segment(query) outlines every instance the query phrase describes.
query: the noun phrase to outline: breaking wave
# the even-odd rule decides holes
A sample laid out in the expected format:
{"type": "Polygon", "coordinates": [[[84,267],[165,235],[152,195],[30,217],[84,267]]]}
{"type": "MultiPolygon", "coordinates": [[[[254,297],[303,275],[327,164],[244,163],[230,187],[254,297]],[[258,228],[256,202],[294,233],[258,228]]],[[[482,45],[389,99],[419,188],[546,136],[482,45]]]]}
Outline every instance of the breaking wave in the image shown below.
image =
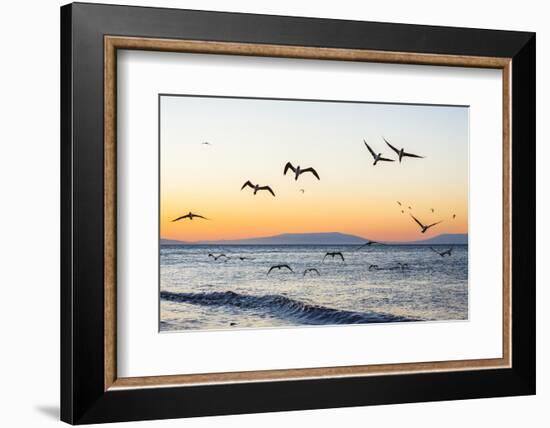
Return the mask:
{"type": "Polygon", "coordinates": [[[292,319],[306,325],[355,324],[378,323],[415,321],[415,319],[388,314],[372,312],[359,312],[340,310],[323,306],[309,304],[280,295],[264,295],[260,296],[240,294],[231,291],[203,293],[178,293],[166,291],[160,291],[160,297],[165,300],[205,306],[229,307],[266,313],[279,318],[292,319]]]}

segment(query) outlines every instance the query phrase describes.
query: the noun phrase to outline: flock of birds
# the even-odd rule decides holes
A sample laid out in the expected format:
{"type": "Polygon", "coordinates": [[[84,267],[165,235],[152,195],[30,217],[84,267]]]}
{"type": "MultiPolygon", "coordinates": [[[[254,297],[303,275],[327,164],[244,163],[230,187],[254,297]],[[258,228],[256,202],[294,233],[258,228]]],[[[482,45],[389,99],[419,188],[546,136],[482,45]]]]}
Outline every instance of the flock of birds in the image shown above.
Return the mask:
{"type": "MultiPolygon", "coordinates": [[[[368,268],[369,271],[376,270],[390,270],[388,271],[399,270],[404,271],[410,268],[409,267],[408,263],[397,262],[396,265],[387,267],[380,267],[376,264],[370,264],[368,268]]],[[[224,253],[217,254],[209,253],[208,256],[216,261],[220,259],[226,262],[234,258],[242,261],[255,259],[253,257],[241,256],[229,256],[224,253]]],[[[345,257],[342,251],[330,251],[325,253],[321,263],[324,264],[327,257],[333,259],[337,259],[344,263],[345,263],[345,257]]],[[[272,271],[277,270],[277,271],[286,270],[292,273],[296,273],[288,263],[272,265],[266,273],[267,277],[272,271]]],[[[450,256],[452,255],[453,247],[443,251],[439,251],[430,246],[430,249],[441,257],[450,256]]],[[[355,251],[361,250],[362,248],[369,247],[373,245],[387,245],[383,243],[371,240],[355,248],[355,251]]],[[[305,276],[310,273],[314,273],[318,276],[322,276],[316,267],[308,267],[303,271],[302,275],[305,276]]]]}
{"type": "MultiPolygon", "coordinates": [[[[282,170],[285,177],[289,171],[292,171],[296,182],[302,174],[308,173],[313,175],[317,180],[321,180],[319,175],[315,168],[311,167],[303,168],[299,165],[294,166],[291,162],[287,162],[282,170]]],[[[384,136],[382,138],[386,144],[397,156],[399,163],[405,158],[418,158],[422,159],[426,157],[412,153],[406,152],[404,148],[397,148],[388,142],[384,136]]],[[[277,196],[271,186],[255,184],[248,180],[241,186],[241,191],[248,187],[253,190],[253,196],[262,191],[269,192],[273,197],[277,196]]],[[[370,145],[363,139],[364,144],[370,153],[373,159],[373,166],[375,166],[380,162],[393,162],[396,160],[384,156],[381,152],[376,153],[370,145]]],[[[420,233],[424,234],[431,228],[443,222],[443,219],[426,225],[411,213],[408,214],[420,229],[420,233]]],[[[396,266],[385,268],[381,268],[375,264],[369,265],[368,271],[377,270],[392,270],[399,269],[403,271],[409,268],[407,263],[397,262],[396,266]]],[[[340,251],[326,252],[321,263],[324,263],[326,258],[338,259],[345,264],[345,255],[340,251]]],[[[190,211],[191,212],[171,220],[175,222],[186,219],[191,220],[197,218],[205,220],[209,220],[208,218],[190,211]]],[[[278,264],[270,267],[266,274],[267,276],[273,271],[287,270],[293,273],[295,272],[289,264],[278,264]]],[[[216,255],[209,252],[208,257],[213,259],[214,261],[221,260],[225,262],[229,261],[233,256],[229,256],[223,253],[216,255]]],[[[451,256],[453,247],[441,252],[430,246],[430,249],[441,257],[451,256]]],[[[386,245],[376,241],[368,241],[355,249],[357,250],[374,245],[386,245]]],[[[310,273],[314,273],[319,276],[321,275],[318,269],[314,267],[308,267],[303,272],[303,276],[310,273]]],[[[234,256],[241,261],[254,260],[252,257],[240,256],[234,256]]],[[[211,142],[204,141],[202,145],[211,145],[211,142]]],[[[434,209],[430,207],[431,214],[436,213],[434,209]]],[[[402,208],[403,204],[399,201],[396,203],[402,208]]],[[[301,193],[305,193],[305,189],[298,189],[301,193]]],[[[456,214],[452,214],[452,219],[456,219],[456,214]]],[[[411,211],[412,207],[408,205],[408,210],[411,211]]],[[[404,214],[405,210],[401,208],[401,213],[404,214]]]]}
{"type": "MultiPolygon", "coordinates": [[[[312,167],[303,168],[299,165],[295,166],[290,162],[287,162],[284,167],[283,171],[283,175],[286,175],[289,170],[293,171],[296,182],[300,176],[305,173],[310,173],[320,181],[320,177],[317,171],[312,167]]],[[[250,187],[253,191],[254,196],[260,191],[268,191],[274,197],[276,196],[271,186],[267,185],[260,186],[259,184],[255,184],[248,180],[242,185],[241,190],[245,189],[246,187],[250,187]]],[[[383,137],[382,137],[384,141],[396,154],[400,163],[404,157],[419,158],[423,158],[425,157],[416,154],[405,152],[404,148],[397,148],[391,144],[383,137]]],[[[394,162],[394,159],[387,158],[382,156],[382,153],[376,153],[364,139],[363,141],[374,160],[373,165],[375,166],[379,161],[394,162]]],[[[205,218],[200,216],[189,213],[188,215],[180,217],[172,221],[177,221],[184,218],[188,218],[191,220],[195,217],[205,218]]],[[[211,142],[204,141],[202,145],[211,145],[211,142]]],[[[301,194],[305,192],[305,189],[300,189],[301,194]]]]}
{"type": "MultiPolygon", "coordinates": [[[[426,231],[432,227],[437,225],[443,222],[443,220],[438,221],[430,224],[425,224],[423,223],[411,213],[410,214],[411,217],[414,221],[420,228],[421,233],[425,233],[426,231]]],[[[456,214],[452,214],[451,220],[455,220],[456,218],[456,214]]],[[[400,208],[401,206],[402,208],[402,204],[400,201],[396,201],[400,208]]],[[[434,214],[435,212],[434,208],[430,208],[431,213],[434,214]]],[[[408,206],[408,211],[412,210],[412,206],[408,206]]],[[[406,210],[402,209],[401,208],[401,213],[404,214],[406,210]]]]}
{"type": "MultiPolygon", "coordinates": [[[[315,168],[311,167],[303,168],[299,165],[295,166],[290,162],[287,162],[283,169],[283,175],[286,175],[290,170],[294,175],[295,182],[302,174],[309,173],[319,180],[321,179],[315,168]]],[[[425,156],[415,154],[406,152],[404,148],[398,148],[389,143],[384,136],[382,138],[387,145],[396,154],[400,163],[406,157],[423,159],[425,156]]],[[[248,187],[253,190],[253,196],[259,192],[264,191],[269,192],[273,197],[277,196],[271,186],[255,184],[248,180],[241,186],[241,191],[248,187]]],[[[376,153],[367,142],[363,140],[364,144],[372,156],[374,161],[372,166],[376,166],[378,162],[394,162],[395,160],[383,156],[381,152],[376,153]]],[[[443,222],[443,220],[438,221],[430,224],[426,224],[421,221],[411,213],[409,213],[414,222],[420,227],[420,230],[423,234],[431,228],[443,222]]],[[[171,220],[175,222],[186,219],[192,220],[195,218],[210,220],[204,216],[191,212],[171,220]]],[[[299,192],[304,193],[306,189],[300,188],[299,192]]],[[[402,208],[402,203],[397,200],[397,204],[402,208]]],[[[212,145],[206,141],[202,145],[212,145]]],[[[456,219],[456,214],[452,214],[452,219],[456,219]]],[[[401,208],[401,213],[404,214],[405,210],[401,208]]],[[[434,213],[435,211],[432,207],[430,212],[434,213]]],[[[407,209],[412,210],[411,205],[407,209]]]]}
{"type": "MultiPolygon", "coordinates": [[[[403,157],[420,158],[425,158],[422,156],[410,153],[404,151],[404,148],[398,149],[392,145],[383,137],[382,137],[385,142],[390,148],[392,150],[397,154],[399,162],[401,163],[403,157]]],[[[363,141],[365,145],[371,154],[374,160],[373,165],[374,166],[380,161],[390,162],[394,162],[394,159],[387,158],[382,156],[382,153],[376,153],[369,145],[364,139],[363,141]]]]}

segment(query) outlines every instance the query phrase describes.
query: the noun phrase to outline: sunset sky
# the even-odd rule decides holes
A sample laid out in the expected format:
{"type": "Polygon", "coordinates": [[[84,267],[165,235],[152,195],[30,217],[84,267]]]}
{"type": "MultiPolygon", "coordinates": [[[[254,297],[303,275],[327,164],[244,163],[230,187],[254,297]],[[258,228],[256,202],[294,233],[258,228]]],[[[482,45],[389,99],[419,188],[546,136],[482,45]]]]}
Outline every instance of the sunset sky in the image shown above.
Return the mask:
{"type": "Polygon", "coordinates": [[[468,233],[468,107],[459,107],[358,103],[214,98],[162,95],[160,99],[160,238],[190,241],[250,238],[284,233],[339,232],[352,234],[375,240],[416,240],[444,233],[468,233]],[[295,182],[293,174],[282,175],[287,161],[303,168],[313,166],[320,174],[320,182],[310,174],[304,174],[295,182]],[[394,146],[427,157],[423,159],[404,158],[401,164],[383,140],[382,135],[394,146]],[[277,197],[263,191],[254,196],[252,189],[239,190],[246,180],[272,187],[277,197]],[[414,215],[425,223],[444,220],[423,235],[408,213],[409,204],[414,215]],[[373,164],[373,159],[363,143],[364,138],[376,152],[397,161],[373,164]],[[209,221],[199,219],[170,222],[175,218],[190,211],[208,217],[209,221]],[[402,201],[405,215],[397,204],[396,200],[402,201]],[[206,140],[212,145],[201,145],[206,140]]]}

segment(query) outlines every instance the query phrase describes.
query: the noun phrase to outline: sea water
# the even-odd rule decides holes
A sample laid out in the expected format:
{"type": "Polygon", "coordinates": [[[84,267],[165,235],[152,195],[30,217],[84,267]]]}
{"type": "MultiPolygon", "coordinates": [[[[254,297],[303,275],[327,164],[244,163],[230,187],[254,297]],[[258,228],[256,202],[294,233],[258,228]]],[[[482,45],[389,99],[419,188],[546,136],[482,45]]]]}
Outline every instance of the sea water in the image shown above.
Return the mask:
{"type": "MultiPolygon", "coordinates": [[[[206,245],[160,245],[160,331],[277,327],[292,326],[459,320],[468,320],[468,245],[454,245],[451,256],[442,257],[425,245],[374,245],[358,250],[358,246],[292,245],[234,245],[228,246],[206,245]],[[294,272],[285,268],[273,270],[268,276],[269,267],[280,264],[288,264],[294,272]],[[345,261],[338,257],[325,257],[326,252],[341,252],[345,261]],[[216,260],[208,254],[226,254],[229,258],[221,257],[216,260]],[[304,269],[316,268],[319,273],[311,272],[304,275],[304,269]]],[[[435,250],[442,252],[452,246],[433,246],[435,250]]]]}

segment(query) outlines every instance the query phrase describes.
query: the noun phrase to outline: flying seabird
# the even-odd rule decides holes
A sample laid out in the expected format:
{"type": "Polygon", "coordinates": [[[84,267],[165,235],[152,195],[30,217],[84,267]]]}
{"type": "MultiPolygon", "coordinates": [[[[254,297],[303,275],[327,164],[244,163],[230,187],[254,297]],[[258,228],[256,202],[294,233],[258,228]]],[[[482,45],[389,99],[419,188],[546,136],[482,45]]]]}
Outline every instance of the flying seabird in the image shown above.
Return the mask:
{"type": "Polygon", "coordinates": [[[401,213],[404,214],[404,210],[401,210],[401,213]]]}
{"type": "Polygon", "coordinates": [[[298,190],[303,194],[305,193],[305,190],[303,189],[298,190]]]}
{"type": "Polygon", "coordinates": [[[370,264],[368,270],[370,271],[374,269],[374,270],[378,270],[379,269],[378,265],[374,264],[370,264]]]}
{"type": "Polygon", "coordinates": [[[366,246],[370,246],[374,244],[384,245],[381,243],[376,241],[372,241],[372,240],[363,244],[357,248],[357,251],[361,249],[366,246]]]}
{"type": "Polygon", "coordinates": [[[400,201],[396,201],[399,206],[403,206],[402,205],[400,201]]]}
{"type": "Polygon", "coordinates": [[[442,252],[437,251],[437,250],[430,246],[430,249],[442,257],[449,256],[453,255],[452,254],[453,247],[449,248],[449,249],[442,252]]]}
{"type": "Polygon", "coordinates": [[[317,273],[318,276],[320,276],[320,275],[319,271],[315,268],[308,268],[304,270],[303,275],[304,276],[309,272],[313,272],[317,273]]]}
{"type": "Polygon", "coordinates": [[[399,158],[399,162],[401,163],[402,158],[404,157],[421,158],[425,158],[422,156],[417,155],[410,153],[404,152],[404,148],[398,149],[392,145],[383,137],[384,140],[389,147],[397,154],[399,158]]]}
{"type": "Polygon", "coordinates": [[[226,258],[225,262],[226,261],[230,258],[229,257],[222,253],[222,254],[217,255],[217,256],[211,253],[210,254],[209,252],[208,257],[212,257],[213,258],[217,261],[219,257],[224,257],[226,258]]]}
{"type": "Polygon", "coordinates": [[[324,262],[326,257],[332,257],[334,260],[334,257],[339,256],[343,262],[344,261],[345,261],[343,254],[340,252],[327,252],[324,257],[323,260],[323,264],[324,262]]]}
{"type": "Polygon", "coordinates": [[[434,208],[430,208],[431,212],[434,213],[434,208]]]}
{"type": "Polygon", "coordinates": [[[208,220],[207,218],[200,215],[189,212],[188,214],[181,216],[171,221],[174,222],[187,218],[189,218],[189,220],[193,220],[195,217],[203,219],[208,220]]]}
{"type": "Polygon", "coordinates": [[[267,273],[267,275],[274,269],[278,269],[285,268],[291,271],[292,272],[294,272],[291,267],[286,264],[282,264],[280,265],[276,265],[271,267],[267,273]]]}
{"type": "Polygon", "coordinates": [[[421,228],[421,233],[425,233],[428,229],[442,222],[443,221],[440,221],[427,225],[422,224],[420,221],[411,214],[410,214],[411,216],[414,220],[421,228]]]}
{"type": "Polygon", "coordinates": [[[454,220],[456,218],[456,214],[453,214],[452,219],[454,220]]]}
{"type": "Polygon", "coordinates": [[[249,260],[254,260],[254,258],[250,257],[242,256],[238,256],[237,258],[242,261],[249,260]]]}
{"type": "Polygon", "coordinates": [[[407,207],[409,208],[407,209],[412,210],[412,207],[410,206],[407,207]]]}
{"type": "Polygon", "coordinates": [[[246,186],[251,187],[254,191],[253,195],[254,194],[255,196],[257,192],[262,190],[266,190],[270,192],[274,197],[275,195],[275,194],[271,188],[270,186],[260,186],[257,184],[255,185],[250,182],[251,181],[246,181],[241,188],[242,191],[246,186]]]}
{"type": "Polygon", "coordinates": [[[295,173],[295,180],[297,180],[299,176],[303,173],[309,172],[313,174],[319,181],[321,179],[315,169],[311,167],[302,169],[299,165],[295,167],[289,162],[287,162],[284,168],[284,174],[285,176],[289,168],[290,169],[295,173]]]}
{"type": "Polygon", "coordinates": [[[204,145],[211,145],[211,143],[207,141],[205,141],[200,144],[204,145]]]}
{"type": "Polygon", "coordinates": [[[376,165],[378,161],[384,161],[393,162],[394,160],[387,158],[382,157],[382,154],[380,153],[376,154],[372,149],[367,143],[364,139],[364,143],[373,157],[374,158],[374,162],[373,165],[376,165]]]}

